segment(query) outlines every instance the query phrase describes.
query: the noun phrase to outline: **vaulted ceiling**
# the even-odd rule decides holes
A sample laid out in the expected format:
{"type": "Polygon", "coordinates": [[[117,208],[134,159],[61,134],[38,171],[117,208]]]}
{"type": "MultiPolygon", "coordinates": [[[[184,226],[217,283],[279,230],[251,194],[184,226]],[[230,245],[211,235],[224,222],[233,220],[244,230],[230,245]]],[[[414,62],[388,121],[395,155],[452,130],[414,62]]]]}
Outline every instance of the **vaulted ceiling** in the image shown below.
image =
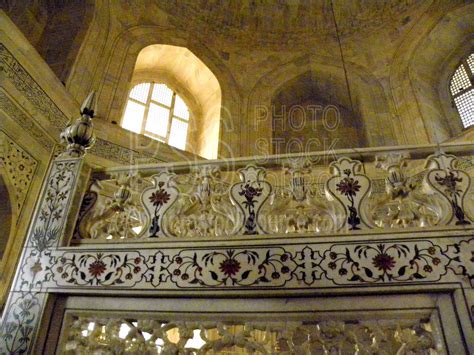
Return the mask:
{"type": "Polygon", "coordinates": [[[423,11],[432,1],[414,0],[397,1],[377,0],[370,1],[358,0],[294,0],[290,1],[274,0],[235,0],[231,1],[213,0],[176,0],[156,2],[157,6],[174,17],[174,23],[196,31],[196,35],[205,34],[210,34],[224,40],[241,43],[257,42],[261,45],[273,45],[306,43],[312,39],[334,37],[336,33],[335,21],[342,36],[351,36],[357,34],[371,32],[390,27],[402,27],[423,11]]]}

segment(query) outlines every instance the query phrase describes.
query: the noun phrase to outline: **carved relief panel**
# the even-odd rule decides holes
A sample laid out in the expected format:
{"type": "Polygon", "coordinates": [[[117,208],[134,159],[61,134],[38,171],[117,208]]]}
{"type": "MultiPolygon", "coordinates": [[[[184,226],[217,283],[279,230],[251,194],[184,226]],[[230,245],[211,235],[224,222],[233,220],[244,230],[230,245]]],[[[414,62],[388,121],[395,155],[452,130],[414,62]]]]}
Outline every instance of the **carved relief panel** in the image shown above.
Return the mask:
{"type": "Polygon", "coordinates": [[[369,218],[370,222],[374,227],[387,228],[428,227],[437,225],[441,222],[443,214],[443,209],[432,195],[424,193],[423,189],[425,188],[421,182],[411,177],[407,177],[404,172],[408,162],[408,155],[394,152],[376,156],[376,167],[382,169],[386,172],[385,185],[385,193],[374,200],[369,207],[369,218]]]}
{"type": "Polygon", "coordinates": [[[446,154],[436,154],[428,157],[426,165],[429,170],[426,176],[425,181],[428,187],[444,200],[444,204],[448,203],[451,207],[445,214],[444,222],[456,225],[469,225],[471,223],[465,213],[464,202],[466,195],[470,188],[471,178],[465,171],[457,169],[458,160],[454,155],[446,154]]]}

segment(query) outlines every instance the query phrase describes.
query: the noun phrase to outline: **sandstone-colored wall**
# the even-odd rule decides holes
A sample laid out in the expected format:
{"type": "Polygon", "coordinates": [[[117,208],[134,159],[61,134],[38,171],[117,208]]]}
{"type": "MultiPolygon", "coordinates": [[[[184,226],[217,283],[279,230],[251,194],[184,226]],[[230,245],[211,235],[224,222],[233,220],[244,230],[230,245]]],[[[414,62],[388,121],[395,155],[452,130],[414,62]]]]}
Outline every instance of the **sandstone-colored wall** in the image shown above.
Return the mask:
{"type": "Polygon", "coordinates": [[[298,153],[315,151],[319,151],[327,149],[338,149],[360,147],[366,146],[365,141],[364,128],[359,119],[352,114],[352,112],[341,106],[329,105],[325,101],[308,99],[301,102],[291,105],[284,106],[275,104],[275,111],[273,118],[272,154],[298,153]]]}
{"type": "MultiPolygon", "coordinates": [[[[0,255],[0,309],[2,307],[11,284],[40,191],[44,176],[52,156],[58,155],[63,149],[59,143],[59,136],[70,120],[78,118],[80,105],[71,96],[55,74],[36,50],[4,12],[0,10],[0,173],[8,195],[8,200],[5,196],[5,188],[0,193],[3,215],[0,219],[0,255]]],[[[192,161],[198,158],[196,155],[178,150],[140,135],[129,133],[110,122],[99,119],[93,119],[97,141],[86,157],[87,164],[97,167],[107,167],[119,165],[183,160],[192,161]]]]}
{"type": "Polygon", "coordinates": [[[65,82],[71,70],[90,23],[94,7],[93,1],[89,0],[69,0],[65,2],[32,1],[17,1],[6,7],[4,9],[12,20],[20,29],[61,81],[65,82]]]}
{"type": "MultiPolygon", "coordinates": [[[[140,51],[148,45],[165,44],[187,48],[204,63],[218,80],[222,93],[219,125],[209,123],[205,116],[197,125],[201,132],[219,132],[219,155],[224,156],[240,156],[262,153],[256,142],[267,141],[265,152],[271,152],[271,119],[259,120],[255,107],[263,105],[272,110],[272,98],[282,86],[308,72],[318,81],[340,93],[327,100],[328,104],[347,107],[348,96],[360,120],[364,138],[358,142],[366,146],[377,146],[436,142],[451,138],[462,131],[456,111],[450,104],[446,86],[456,61],[472,49],[469,36],[472,32],[472,5],[463,1],[438,1],[388,2],[381,5],[358,1],[334,4],[334,18],[329,6],[323,2],[311,4],[290,2],[269,7],[264,4],[243,3],[239,6],[225,6],[219,2],[210,2],[200,7],[192,1],[175,4],[115,1],[97,0],[94,5],[94,12],[71,71],[65,79],[67,90],[80,102],[91,88],[99,88],[100,118],[112,122],[122,115],[136,60],[140,51]]],[[[50,28],[44,24],[43,6],[26,5],[9,11],[36,45],[42,42],[27,30],[33,26],[44,32],[50,28]]],[[[201,151],[206,142],[207,134],[199,132],[193,139],[201,151]]],[[[67,17],[57,11],[59,29],[67,17]]],[[[78,23],[73,21],[70,26],[75,29],[78,23]]],[[[58,73],[56,63],[50,63],[58,73]]],[[[355,141],[349,141],[348,145],[355,146],[355,141]]]]}

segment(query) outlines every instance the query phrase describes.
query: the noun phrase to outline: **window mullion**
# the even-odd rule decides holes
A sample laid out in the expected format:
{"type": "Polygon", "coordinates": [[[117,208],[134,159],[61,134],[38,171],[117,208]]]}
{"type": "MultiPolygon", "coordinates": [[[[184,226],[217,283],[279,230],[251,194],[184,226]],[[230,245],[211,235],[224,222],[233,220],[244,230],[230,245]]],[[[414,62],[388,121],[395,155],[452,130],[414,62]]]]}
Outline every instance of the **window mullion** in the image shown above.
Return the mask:
{"type": "Polygon", "coordinates": [[[174,108],[176,96],[176,92],[173,91],[172,99],[169,113],[168,124],[168,128],[166,138],[166,142],[168,143],[169,141],[171,129],[172,121],[174,113],[174,108]]]}
{"type": "Polygon", "coordinates": [[[176,119],[184,123],[188,123],[188,121],[179,117],[180,116],[174,116],[173,114],[172,118],[175,119],[176,119]]]}
{"type": "Polygon", "coordinates": [[[147,98],[146,104],[145,106],[144,117],[142,121],[141,132],[143,135],[145,132],[146,122],[148,118],[148,114],[151,101],[151,97],[154,87],[155,83],[151,83],[147,98]]]}
{"type": "Polygon", "coordinates": [[[147,104],[139,100],[137,100],[133,98],[130,97],[127,99],[133,102],[144,106],[145,105],[147,104]]]}
{"type": "Polygon", "coordinates": [[[165,108],[169,110],[171,107],[157,101],[153,100],[151,100],[151,103],[153,103],[158,106],[165,108]]]}

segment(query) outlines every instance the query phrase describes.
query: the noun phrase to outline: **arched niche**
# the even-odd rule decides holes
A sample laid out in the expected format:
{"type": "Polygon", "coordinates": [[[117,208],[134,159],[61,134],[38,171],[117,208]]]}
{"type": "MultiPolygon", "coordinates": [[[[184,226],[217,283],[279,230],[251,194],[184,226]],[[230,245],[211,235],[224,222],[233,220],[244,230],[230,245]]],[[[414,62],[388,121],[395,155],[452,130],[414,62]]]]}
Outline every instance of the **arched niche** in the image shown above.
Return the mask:
{"type": "MultiPolygon", "coordinates": [[[[385,93],[381,84],[369,71],[353,63],[346,63],[351,96],[350,100],[343,68],[331,57],[308,55],[296,59],[265,74],[260,78],[250,93],[247,106],[247,127],[245,138],[247,151],[244,155],[267,154],[272,152],[272,115],[273,107],[280,92],[284,91],[285,86],[289,87],[288,91],[291,95],[293,83],[313,92],[312,97],[324,104],[330,104],[338,106],[345,111],[347,130],[354,132],[354,139],[348,145],[352,146],[356,144],[360,147],[369,146],[373,147],[394,145],[398,144],[397,137],[394,133],[394,124],[385,93]]],[[[317,150],[338,149],[323,144],[318,147],[312,145],[309,150],[317,150]]]]}
{"type": "MultiPolygon", "coordinates": [[[[215,76],[221,88],[221,107],[215,110],[219,112],[220,119],[219,126],[219,138],[218,156],[222,157],[231,156],[230,152],[222,142],[238,142],[240,127],[233,125],[232,117],[238,117],[241,99],[235,80],[230,72],[218,57],[204,45],[181,30],[153,25],[154,26],[137,26],[124,30],[114,37],[101,42],[100,51],[100,59],[91,60],[90,56],[86,56],[85,52],[81,53],[75,68],[69,87],[75,97],[84,97],[90,88],[97,88],[99,105],[98,110],[98,119],[104,119],[110,122],[114,121],[118,122],[122,115],[130,87],[135,66],[140,51],[150,45],[159,44],[186,48],[202,61],[215,76]],[[91,76],[83,75],[88,72],[91,76]]],[[[90,30],[83,48],[95,46],[90,30]]],[[[104,11],[99,7],[96,17],[101,19],[104,11]]]]}
{"type": "Polygon", "coordinates": [[[360,113],[354,110],[349,99],[347,87],[327,76],[319,78],[314,72],[308,71],[284,84],[272,98],[271,102],[272,112],[272,153],[277,154],[305,152],[322,150],[326,148],[337,149],[366,146],[366,136],[360,113]]]}
{"type": "Polygon", "coordinates": [[[130,87],[142,82],[151,82],[164,83],[184,99],[191,113],[187,149],[188,150],[209,159],[216,158],[218,149],[221,100],[222,95],[218,80],[207,66],[187,48],[178,46],[155,44],[143,48],[138,55],[131,80],[130,87]]]}
{"type": "Polygon", "coordinates": [[[396,106],[402,121],[402,127],[407,144],[417,144],[442,142],[461,133],[463,128],[456,110],[453,106],[449,91],[449,81],[459,63],[474,47],[474,40],[472,36],[474,19],[474,3],[437,2],[412,29],[401,45],[391,65],[390,76],[390,84],[396,106]]]}
{"type": "Polygon", "coordinates": [[[10,235],[12,231],[13,213],[12,205],[7,185],[1,174],[0,175],[0,259],[2,258],[8,242],[10,235]]]}

